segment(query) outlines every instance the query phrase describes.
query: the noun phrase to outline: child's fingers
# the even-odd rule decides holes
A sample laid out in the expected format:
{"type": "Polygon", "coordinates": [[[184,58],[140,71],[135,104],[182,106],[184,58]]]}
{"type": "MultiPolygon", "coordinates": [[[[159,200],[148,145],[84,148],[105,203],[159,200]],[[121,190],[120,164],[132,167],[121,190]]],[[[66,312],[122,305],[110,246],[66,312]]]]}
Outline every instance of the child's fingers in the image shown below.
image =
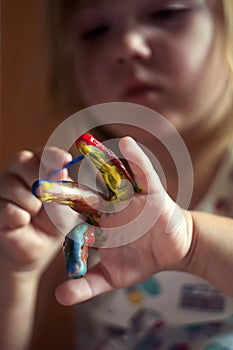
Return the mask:
{"type": "Polygon", "coordinates": [[[15,154],[6,171],[7,174],[9,174],[17,176],[20,178],[30,187],[34,181],[38,178],[39,168],[39,161],[35,154],[30,151],[25,150],[18,152],[15,154]]]}
{"type": "Polygon", "coordinates": [[[147,156],[138,145],[132,138],[127,136],[121,139],[119,145],[121,152],[128,162],[131,169],[134,175],[136,183],[141,186],[144,191],[150,193],[160,190],[164,191],[161,184],[160,180],[149,159],[147,156]]]}
{"type": "Polygon", "coordinates": [[[41,161],[43,168],[46,169],[46,176],[48,173],[49,177],[49,178],[52,177],[53,180],[57,180],[62,179],[68,175],[66,174],[68,174],[66,169],[62,170],[65,165],[72,160],[72,155],[62,149],[60,149],[56,147],[48,147],[40,150],[37,152],[37,156],[41,161]],[[50,173],[53,173],[53,170],[56,170],[53,176],[50,176],[50,173]]]}
{"type": "MultiPolygon", "coordinates": [[[[26,225],[30,222],[31,216],[35,217],[40,211],[42,204],[31,192],[31,186],[39,178],[40,158],[43,151],[38,149],[35,153],[28,151],[21,151],[15,154],[6,171],[0,178],[0,196],[1,210],[0,214],[1,228],[7,227],[10,228],[17,228],[26,225]]],[[[52,149],[48,150],[49,160],[48,165],[52,167],[57,165],[58,159],[63,159],[66,157],[69,162],[71,155],[68,156],[66,152],[53,147],[52,149]],[[55,160],[53,162],[53,155],[55,160]]],[[[40,222],[43,223],[44,219],[40,222]]]]}
{"type": "Polygon", "coordinates": [[[41,208],[41,202],[30,192],[28,187],[26,183],[18,176],[7,173],[1,176],[0,179],[0,227],[1,229],[5,227],[12,229],[22,227],[26,225],[30,222],[31,216],[37,214],[41,208]]]}
{"type": "Polygon", "coordinates": [[[81,220],[79,214],[67,206],[63,205],[58,205],[55,203],[44,203],[43,208],[33,219],[33,221],[38,227],[43,228],[51,235],[60,235],[64,236],[82,221],[81,220]]]}
{"type": "Polygon", "coordinates": [[[14,229],[22,227],[26,225],[30,222],[31,218],[30,214],[26,211],[13,203],[2,199],[0,199],[0,229],[14,229]]]}
{"type": "Polygon", "coordinates": [[[62,149],[55,147],[51,146],[43,149],[38,149],[36,152],[37,156],[42,160],[43,164],[44,167],[53,169],[60,168],[60,169],[65,165],[72,160],[72,155],[66,151],[62,149]]]}
{"type": "Polygon", "coordinates": [[[113,285],[111,283],[111,279],[108,274],[100,263],[99,263],[88,271],[86,275],[82,278],[77,280],[69,280],[58,286],[55,293],[57,301],[61,304],[67,306],[76,304],[92,298],[103,293],[108,292],[114,289],[113,285]]]}
{"type": "Polygon", "coordinates": [[[9,174],[5,174],[0,177],[0,198],[6,201],[8,201],[26,211],[32,216],[38,213],[41,208],[41,202],[29,191],[28,187],[22,179],[17,176],[9,174]]]}
{"type": "MultiPolygon", "coordinates": [[[[16,154],[9,165],[7,169],[7,173],[13,174],[18,176],[22,178],[30,188],[33,183],[39,178],[39,170],[43,170],[45,175],[52,169],[62,168],[64,163],[65,164],[72,159],[71,155],[65,151],[54,147],[46,148],[46,152],[40,149],[34,153],[30,151],[21,151],[16,154]],[[40,169],[40,164],[42,153],[43,155],[43,165],[40,169]],[[46,171],[44,170],[46,167],[46,171]]],[[[68,173],[64,170],[60,176],[64,177],[68,173]]]]}

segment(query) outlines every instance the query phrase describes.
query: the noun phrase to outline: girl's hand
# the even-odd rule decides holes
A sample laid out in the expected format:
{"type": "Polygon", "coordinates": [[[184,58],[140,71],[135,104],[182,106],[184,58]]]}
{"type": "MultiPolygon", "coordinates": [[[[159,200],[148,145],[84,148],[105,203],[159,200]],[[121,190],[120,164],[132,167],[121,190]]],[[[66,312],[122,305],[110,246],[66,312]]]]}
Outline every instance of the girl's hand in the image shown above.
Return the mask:
{"type": "MultiPolygon", "coordinates": [[[[1,270],[7,274],[12,274],[20,272],[29,273],[30,277],[34,276],[39,277],[51,260],[62,246],[62,243],[64,238],[58,230],[50,221],[41,203],[31,192],[31,185],[38,179],[39,173],[40,160],[42,153],[42,149],[35,152],[27,151],[22,151],[16,154],[6,170],[0,177],[0,262],[1,270]]],[[[47,150],[48,171],[57,167],[57,163],[62,161],[66,164],[72,157],[64,151],[56,148],[51,148],[47,150]]],[[[67,171],[62,171],[56,179],[67,177],[67,171]]]]}
{"type": "Polygon", "coordinates": [[[108,234],[108,228],[118,227],[117,231],[121,234],[121,226],[126,224],[126,234],[130,236],[134,234],[140,228],[142,231],[139,238],[127,244],[113,248],[103,248],[99,250],[100,256],[100,262],[89,270],[85,276],[78,280],[68,280],[57,288],[56,292],[56,296],[59,302],[65,305],[71,305],[91,298],[99,294],[119,288],[127,287],[144,280],[153,274],[159,271],[169,269],[183,270],[187,264],[192,254],[191,248],[192,238],[192,217],[190,213],[179,208],[168,195],[162,186],[158,177],[150,161],[132,138],[126,137],[121,140],[120,144],[121,152],[128,161],[136,181],[143,190],[140,194],[135,194],[128,206],[124,209],[118,212],[110,214],[103,214],[100,221],[100,225],[105,228],[104,233],[108,234]],[[141,212],[142,214],[139,223],[129,225],[141,212]],[[146,204],[146,211],[142,211],[146,204]]]}

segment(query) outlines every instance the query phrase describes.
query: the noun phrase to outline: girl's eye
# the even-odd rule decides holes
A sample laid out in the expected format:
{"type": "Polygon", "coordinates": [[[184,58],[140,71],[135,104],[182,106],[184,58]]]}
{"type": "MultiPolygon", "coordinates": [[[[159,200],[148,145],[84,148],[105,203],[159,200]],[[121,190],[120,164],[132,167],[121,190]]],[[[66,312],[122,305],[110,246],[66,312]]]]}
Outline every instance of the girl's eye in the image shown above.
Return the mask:
{"type": "Polygon", "coordinates": [[[107,25],[101,25],[92,28],[84,32],[84,35],[83,33],[82,37],[84,40],[97,39],[101,37],[102,36],[107,33],[108,29],[109,29],[107,25]]]}
{"type": "Polygon", "coordinates": [[[179,17],[188,13],[189,11],[189,9],[187,8],[168,8],[166,9],[160,10],[151,14],[150,17],[153,19],[158,20],[162,20],[167,21],[178,18],[179,17]]]}

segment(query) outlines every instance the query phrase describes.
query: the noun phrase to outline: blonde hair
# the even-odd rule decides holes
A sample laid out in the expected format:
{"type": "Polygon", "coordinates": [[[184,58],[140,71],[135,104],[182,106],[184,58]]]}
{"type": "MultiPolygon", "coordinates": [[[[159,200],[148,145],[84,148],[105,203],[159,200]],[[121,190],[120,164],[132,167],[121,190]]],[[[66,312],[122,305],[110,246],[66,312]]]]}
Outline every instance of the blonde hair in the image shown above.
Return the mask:
{"type": "MultiPolygon", "coordinates": [[[[72,69],[72,57],[68,42],[69,34],[68,30],[69,14],[73,12],[76,5],[80,3],[81,0],[50,0],[48,3],[48,16],[49,30],[51,41],[51,90],[53,101],[55,101],[55,107],[67,115],[69,115],[86,106],[78,95],[77,87],[74,79],[74,75],[72,69]]],[[[223,127],[225,132],[229,133],[229,129],[233,130],[232,113],[233,115],[233,28],[233,0],[214,0],[216,1],[218,16],[220,12],[220,17],[224,42],[226,63],[229,70],[229,90],[226,92],[229,96],[229,103],[221,109],[221,113],[226,115],[227,126],[223,127]]]]}
{"type": "Polygon", "coordinates": [[[223,19],[222,17],[223,31],[224,38],[225,56],[226,62],[229,72],[229,80],[228,89],[227,93],[229,97],[228,101],[229,101],[222,113],[226,114],[225,122],[221,130],[219,130],[219,137],[225,137],[229,136],[232,141],[233,135],[233,0],[218,0],[222,7],[223,19]]]}
{"type": "Polygon", "coordinates": [[[230,73],[232,81],[233,81],[233,1],[231,0],[222,0],[222,5],[224,21],[225,41],[226,54],[226,58],[230,73]]]}

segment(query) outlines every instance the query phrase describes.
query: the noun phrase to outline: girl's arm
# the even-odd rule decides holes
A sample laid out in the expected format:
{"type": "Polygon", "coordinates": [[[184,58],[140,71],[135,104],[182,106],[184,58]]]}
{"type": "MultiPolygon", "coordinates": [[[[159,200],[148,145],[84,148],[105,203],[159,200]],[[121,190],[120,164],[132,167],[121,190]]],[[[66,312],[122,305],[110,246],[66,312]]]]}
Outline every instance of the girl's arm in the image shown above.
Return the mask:
{"type": "Polygon", "coordinates": [[[233,281],[232,277],[233,267],[233,219],[218,216],[200,212],[191,212],[193,224],[193,238],[189,253],[185,259],[187,263],[184,269],[186,271],[198,275],[202,277],[224,292],[228,295],[233,297],[233,281]]]}
{"type": "MultiPolygon", "coordinates": [[[[26,350],[30,348],[30,344],[34,327],[35,310],[39,281],[42,275],[61,248],[64,238],[57,228],[52,224],[40,202],[31,192],[31,187],[34,181],[38,179],[41,151],[34,152],[28,151],[22,151],[16,154],[5,171],[0,177],[0,274],[1,278],[0,289],[0,349],[9,350],[26,350]]],[[[57,168],[57,161],[63,161],[67,156],[67,162],[72,158],[64,151],[53,148],[48,151],[48,168],[51,169],[57,168]]],[[[63,178],[67,178],[67,172],[63,171],[59,176],[63,178]]]]}
{"type": "Polygon", "coordinates": [[[24,350],[28,349],[33,331],[35,318],[35,308],[37,296],[38,283],[37,279],[30,278],[30,271],[28,274],[6,274],[1,263],[1,274],[0,297],[0,307],[1,311],[0,324],[0,348],[7,350],[24,350]]]}

